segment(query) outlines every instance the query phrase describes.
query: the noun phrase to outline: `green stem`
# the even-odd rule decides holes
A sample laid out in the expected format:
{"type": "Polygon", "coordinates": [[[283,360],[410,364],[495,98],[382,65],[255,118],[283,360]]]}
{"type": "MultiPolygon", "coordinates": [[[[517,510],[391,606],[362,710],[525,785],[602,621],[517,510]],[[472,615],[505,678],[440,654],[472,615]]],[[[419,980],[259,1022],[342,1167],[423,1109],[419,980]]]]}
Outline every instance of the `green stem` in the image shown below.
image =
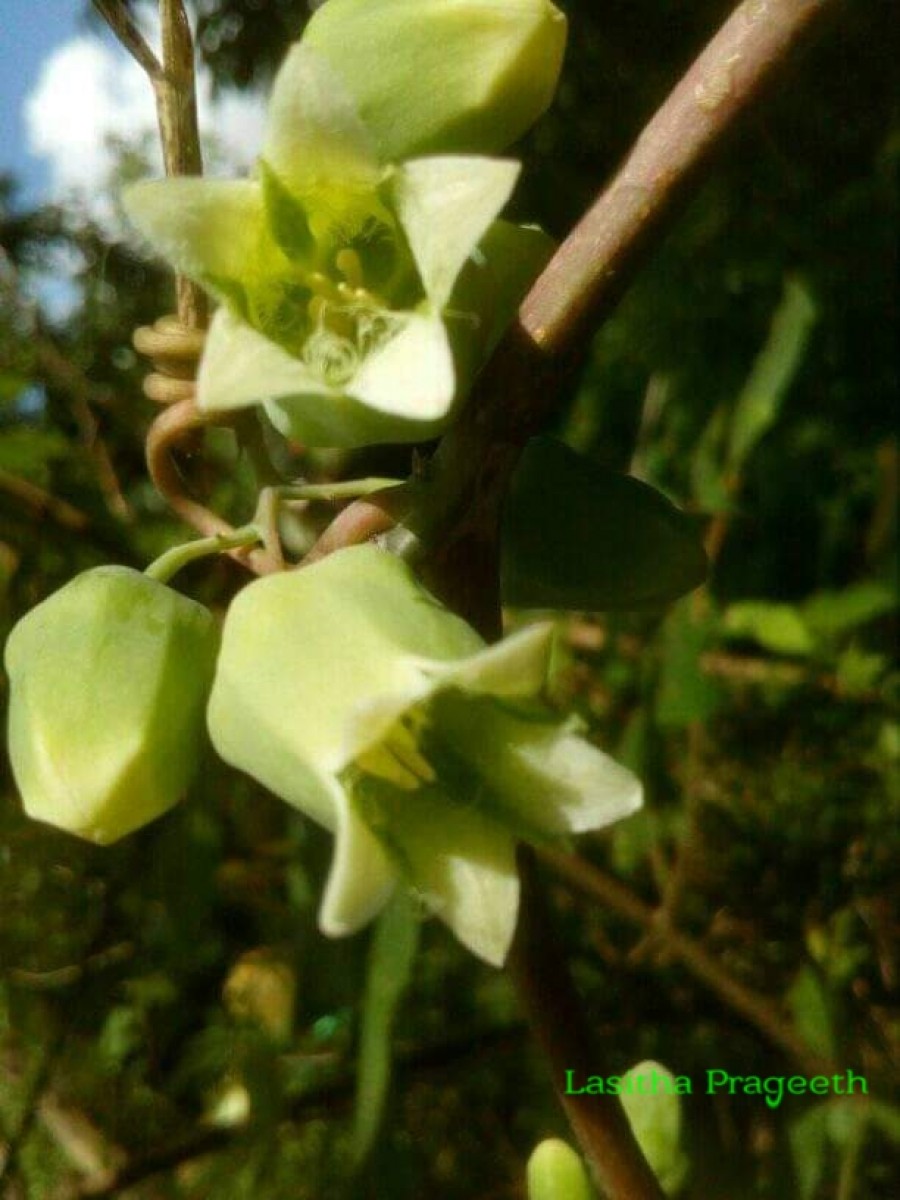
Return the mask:
{"type": "Polygon", "coordinates": [[[390,478],[368,477],[363,479],[333,483],[315,484],[289,485],[277,489],[280,496],[286,500],[305,501],[321,500],[328,502],[363,497],[385,489],[400,486],[404,481],[390,478]]]}
{"type": "Polygon", "coordinates": [[[241,527],[230,534],[222,534],[200,539],[171,548],[160,556],[145,569],[144,574],[149,578],[165,584],[179,571],[188,564],[201,558],[235,549],[248,548],[263,541],[260,532],[256,525],[252,524],[241,527]]]}
{"type": "Polygon", "coordinates": [[[865,1116],[861,1116],[855,1124],[845,1148],[840,1170],[836,1193],[836,1200],[852,1200],[857,1190],[858,1172],[861,1160],[861,1156],[866,1133],[866,1121],[865,1116]]]}

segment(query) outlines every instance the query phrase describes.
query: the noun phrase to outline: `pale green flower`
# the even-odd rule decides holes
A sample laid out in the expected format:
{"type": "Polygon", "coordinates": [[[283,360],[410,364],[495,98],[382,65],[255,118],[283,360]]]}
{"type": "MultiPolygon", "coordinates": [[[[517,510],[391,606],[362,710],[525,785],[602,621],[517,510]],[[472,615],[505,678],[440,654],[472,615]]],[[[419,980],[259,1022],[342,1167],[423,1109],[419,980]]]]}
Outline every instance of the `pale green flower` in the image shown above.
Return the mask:
{"type": "MultiPolygon", "coordinates": [[[[222,302],[212,321],[197,380],[197,406],[206,411],[227,411],[261,403],[280,431],[311,445],[346,446],[423,440],[445,427],[452,407],[497,339],[552,248],[541,232],[494,221],[513,189],[520,167],[513,161],[473,156],[426,157],[393,166],[382,158],[344,83],[326,60],[302,42],[291,51],[274,84],[257,178],[235,182],[181,178],[136,184],[124,192],[125,210],[142,235],[178,270],[199,282],[222,302]]],[[[382,86],[390,90],[390,72],[386,67],[382,86]]]]}
{"type": "Polygon", "coordinates": [[[399,879],[475,953],[493,965],[503,963],[515,926],[520,891],[514,858],[516,838],[538,841],[602,827],[636,810],[641,800],[636,778],[581,737],[576,724],[561,719],[539,701],[550,655],[552,626],[533,626],[491,647],[422,588],[404,563],[372,546],[345,549],[312,566],[255,581],[240,593],[229,610],[208,715],[210,733],[218,753],[335,834],[335,852],[320,912],[320,927],[329,935],[351,934],[379,912],[399,879]]]}
{"type": "Polygon", "coordinates": [[[218,632],[209,610],[127,567],[106,566],[84,572],[21,619],[6,642],[5,663],[10,682],[9,756],[25,810],[30,816],[100,844],[111,843],[161,815],[181,798],[196,767],[204,740],[203,715],[218,646],[218,632]]]}

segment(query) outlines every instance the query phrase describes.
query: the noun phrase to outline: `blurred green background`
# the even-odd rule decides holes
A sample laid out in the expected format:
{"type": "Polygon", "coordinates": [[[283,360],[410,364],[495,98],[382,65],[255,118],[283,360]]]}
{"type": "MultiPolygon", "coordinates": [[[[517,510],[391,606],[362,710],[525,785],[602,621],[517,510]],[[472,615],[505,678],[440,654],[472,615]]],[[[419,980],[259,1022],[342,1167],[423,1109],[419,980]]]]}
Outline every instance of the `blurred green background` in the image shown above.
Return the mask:
{"type": "MultiPolygon", "coordinates": [[[[870,1079],[870,1104],[795,1096],[774,1110],[757,1097],[688,1097],[684,1108],[689,1197],[888,1200],[900,1194],[898,1073],[900,677],[896,666],[898,211],[900,11],[894,0],[840,4],[818,41],[734,137],[593,347],[570,408],[556,431],[579,450],[661,487],[704,527],[713,562],[709,585],[666,612],[568,617],[554,689],[647,784],[646,810],[610,834],[583,840],[578,850],[675,923],[818,1052],[870,1079]]],[[[537,1139],[564,1127],[506,977],[470,960],[441,927],[428,923],[396,1028],[397,1075],[383,1134],[363,1179],[350,1180],[354,1077],[369,935],[333,943],[318,936],[314,919],[331,840],[211,756],[187,803],[113,849],[98,850],[25,820],[8,774],[0,804],[0,1147],[11,1148],[0,1191],[5,1198],[78,1197],[111,1166],[136,1179],[102,1195],[230,1200],[347,1196],[497,1200],[523,1196],[524,1163],[537,1139]]],[[[11,178],[0,190],[0,620],[5,634],[17,617],[81,569],[109,559],[140,565],[183,535],[144,476],[142,442],[153,408],[142,396],[130,331],[171,308],[170,283],[161,271],[68,210],[21,208],[11,178]],[[73,246],[78,305],[55,320],[34,301],[34,279],[73,246]]],[[[718,0],[568,0],[571,47],[557,104],[519,149],[527,165],[515,212],[562,237],[730,6],[718,0]]],[[[571,1066],[614,1074],[648,1057],[699,1080],[709,1066],[740,1074],[791,1075],[797,1064],[670,953],[667,943],[549,874],[572,965],[609,1060],[571,1066]]],[[[198,45],[219,81],[246,85],[269,76],[305,19],[298,1],[205,0],[198,45]]],[[[192,485],[225,512],[246,519],[252,501],[247,470],[224,433],[182,465],[192,485]]],[[[224,562],[189,568],[178,585],[219,608],[244,580],[237,566],[224,562]]],[[[373,455],[310,463],[321,474],[383,466],[373,455]]],[[[122,155],[123,178],[140,169],[135,155],[122,155]]]]}

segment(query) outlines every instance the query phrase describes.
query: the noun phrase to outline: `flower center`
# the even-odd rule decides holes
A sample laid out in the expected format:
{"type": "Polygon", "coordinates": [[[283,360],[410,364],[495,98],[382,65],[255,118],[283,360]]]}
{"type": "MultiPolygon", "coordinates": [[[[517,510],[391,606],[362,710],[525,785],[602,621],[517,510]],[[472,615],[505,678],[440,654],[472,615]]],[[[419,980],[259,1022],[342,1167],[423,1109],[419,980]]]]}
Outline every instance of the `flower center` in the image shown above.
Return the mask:
{"type": "Polygon", "coordinates": [[[413,791],[436,780],[436,772],[420,750],[420,735],[426,723],[425,715],[414,710],[400,718],[382,741],[359,756],[356,761],[357,768],[364,773],[389,783],[404,791],[413,791]]]}
{"type": "Polygon", "coordinates": [[[269,276],[248,300],[249,320],[264,334],[303,362],[312,373],[330,387],[341,388],[353,378],[364,360],[388,343],[405,325],[403,310],[415,306],[421,290],[408,248],[392,217],[375,195],[343,197],[324,191],[308,197],[301,203],[274,180],[271,194],[283,221],[273,232],[288,260],[274,277],[269,276]],[[296,249],[283,231],[284,222],[305,224],[311,239],[304,250],[296,249]]]}

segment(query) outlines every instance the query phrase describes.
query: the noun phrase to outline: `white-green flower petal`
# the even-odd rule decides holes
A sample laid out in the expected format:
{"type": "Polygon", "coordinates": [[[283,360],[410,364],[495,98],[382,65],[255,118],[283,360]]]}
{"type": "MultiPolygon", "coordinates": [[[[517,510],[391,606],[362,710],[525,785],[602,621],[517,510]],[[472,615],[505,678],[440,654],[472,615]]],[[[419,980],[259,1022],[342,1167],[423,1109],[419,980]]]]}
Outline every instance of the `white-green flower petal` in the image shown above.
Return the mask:
{"type": "Polygon", "coordinates": [[[180,177],[136,183],[123,191],[123,204],[128,218],[153,249],[177,271],[202,284],[220,299],[231,299],[229,285],[262,273],[282,260],[280,253],[264,236],[262,194],[259,184],[253,181],[219,180],[180,177]]]}
{"type": "MultiPolygon", "coordinates": [[[[526,820],[549,833],[579,833],[603,828],[636,812],[642,804],[642,785],[629,770],[564,726],[537,736],[524,720],[518,723],[518,730],[509,728],[506,752],[487,775],[495,773],[503,794],[515,798],[516,808],[526,820]]],[[[507,735],[507,729],[498,729],[497,733],[507,735]]]]}
{"type": "Polygon", "coordinates": [[[469,701],[466,696],[453,692],[439,695],[434,703],[435,718],[466,762],[491,788],[497,817],[525,836],[556,835],[599,829],[634,813],[640,806],[643,794],[636,776],[578,735],[574,723],[560,722],[550,711],[530,710],[510,704],[469,701]]]}
{"type": "Polygon", "coordinates": [[[379,349],[363,360],[359,370],[347,387],[348,394],[377,412],[427,424],[432,431],[436,422],[447,416],[454,398],[455,376],[453,359],[443,322],[438,317],[406,316],[402,328],[379,349]]]}
{"type": "Polygon", "coordinates": [[[258,631],[249,623],[249,636],[241,634],[248,626],[239,612],[233,623],[233,604],[226,623],[227,641],[223,641],[207,711],[207,725],[213,745],[221,758],[232,766],[243,771],[327,830],[334,832],[339,824],[339,805],[342,795],[330,774],[318,770],[304,753],[305,721],[284,721],[285,703],[290,704],[289,687],[264,658],[258,665],[250,656],[258,642],[258,631]],[[238,641],[231,634],[236,628],[238,641]]]}
{"type": "MultiPolygon", "coordinates": [[[[433,685],[421,668],[421,657],[450,659],[477,649],[481,639],[462,621],[448,614],[419,586],[405,564],[372,546],[359,546],[335,554],[312,567],[258,579],[240,592],[229,609],[209,713],[210,732],[220,753],[283,795],[284,782],[276,789],[244,760],[265,764],[271,738],[321,778],[337,775],[386,731],[414,703],[431,692],[433,685]],[[298,713],[296,720],[284,720],[285,713],[298,713]],[[257,728],[265,713],[262,734],[257,728]]],[[[337,818],[318,807],[313,818],[332,829],[337,818]]],[[[289,785],[287,799],[301,807],[298,788],[289,785]]]]}
{"type": "Polygon", "coordinates": [[[200,410],[210,412],[230,411],[259,404],[272,397],[287,396],[315,396],[324,405],[323,397],[330,397],[336,394],[300,361],[225,308],[220,308],[211,321],[197,378],[196,404],[200,410]]]}
{"type": "MultiPolygon", "coordinates": [[[[333,857],[319,913],[319,926],[327,936],[346,936],[359,930],[381,910],[396,886],[397,873],[380,842],[355,812],[345,796],[341,794],[335,801],[337,820],[333,857]]],[[[336,781],[335,791],[342,790],[336,781]]]]}
{"type": "Polygon", "coordinates": [[[369,135],[358,115],[352,97],[339,76],[326,61],[300,42],[291,49],[275,80],[269,102],[263,157],[284,183],[301,195],[321,188],[343,190],[375,187],[381,172],[369,135]]]}
{"type": "Polygon", "coordinates": [[[445,307],[464,264],[510,197],[520,171],[520,164],[510,160],[473,157],[444,156],[410,161],[398,169],[392,178],[392,191],[395,207],[413,253],[426,294],[437,311],[445,307]]]}
{"type": "Polygon", "coordinates": [[[440,686],[502,697],[517,697],[534,696],[542,690],[546,682],[554,632],[553,623],[543,622],[515,632],[497,643],[487,646],[471,657],[450,665],[434,663],[423,664],[426,670],[440,686]]]}
{"type": "Polygon", "coordinates": [[[349,448],[383,442],[412,442],[425,440],[439,433],[453,399],[453,361],[442,322],[413,314],[402,318],[406,322],[400,332],[364,362],[356,374],[343,388],[329,387],[315,370],[261,334],[224,307],[213,316],[197,378],[197,406],[203,411],[220,412],[264,404],[271,421],[286,436],[308,444],[349,448]]]}
{"type": "Polygon", "coordinates": [[[514,840],[508,831],[474,810],[442,803],[421,792],[399,795],[383,803],[382,812],[386,828],[385,839],[403,878],[415,891],[425,906],[447,925],[467,948],[494,967],[503,965],[515,930],[519,896],[514,840]]]}

